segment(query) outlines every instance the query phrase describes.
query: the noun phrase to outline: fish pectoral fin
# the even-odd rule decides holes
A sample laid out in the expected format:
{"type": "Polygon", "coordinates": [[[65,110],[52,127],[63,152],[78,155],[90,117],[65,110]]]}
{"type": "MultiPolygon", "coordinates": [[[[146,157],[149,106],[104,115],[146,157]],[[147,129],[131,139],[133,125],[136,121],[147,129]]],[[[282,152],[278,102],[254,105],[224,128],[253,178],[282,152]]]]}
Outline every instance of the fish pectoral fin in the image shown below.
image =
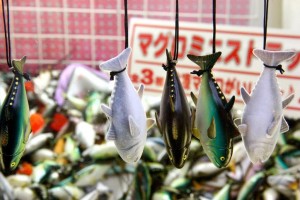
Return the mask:
{"type": "Polygon", "coordinates": [[[157,126],[161,134],[162,134],[162,130],[161,126],[157,112],[155,112],[155,117],[157,126]]]}
{"type": "Polygon", "coordinates": [[[140,129],[138,125],[135,121],[133,117],[134,116],[129,115],[128,117],[130,132],[131,136],[134,137],[138,136],[140,132],[140,129]]]}
{"type": "Polygon", "coordinates": [[[215,139],[216,137],[216,132],[215,119],[213,116],[209,127],[207,130],[207,136],[211,139],[215,139]]]}
{"type": "Polygon", "coordinates": [[[235,96],[232,96],[232,97],[229,102],[225,105],[225,109],[227,112],[231,112],[230,111],[232,108],[234,104],[235,100],[235,96]]]}
{"type": "Polygon", "coordinates": [[[294,96],[294,94],[289,95],[284,101],[283,99],[282,106],[283,109],[287,107],[289,103],[293,100],[294,96]]]}
{"type": "Polygon", "coordinates": [[[104,104],[101,104],[101,108],[104,113],[105,113],[107,117],[111,118],[112,116],[112,112],[111,108],[104,104]]]}
{"type": "Polygon", "coordinates": [[[170,95],[170,105],[172,112],[175,112],[175,105],[172,97],[170,95]]]}
{"type": "Polygon", "coordinates": [[[195,105],[196,107],[197,105],[197,97],[193,94],[195,93],[191,92],[191,97],[195,105]]]}
{"type": "Polygon", "coordinates": [[[284,117],[282,117],[282,121],[280,131],[280,133],[284,133],[288,131],[289,130],[289,126],[284,117]]]}
{"type": "Polygon", "coordinates": [[[242,124],[242,119],[240,118],[236,118],[235,120],[234,118],[234,123],[237,127],[242,124]]]}
{"type": "Polygon", "coordinates": [[[116,134],[114,126],[113,127],[112,123],[106,135],[106,140],[116,140],[116,134]]]}
{"type": "Polygon", "coordinates": [[[241,135],[242,136],[244,136],[242,137],[246,136],[247,130],[248,129],[247,124],[241,124],[239,125],[238,126],[239,131],[241,135]]]}
{"type": "Polygon", "coordinates": [[[155,122],[155,120],[151,118],[147,118],[146,122],[147,128],[147,132],[150,128],[151,129],[155,122]]]}
{"type": "Polygon", "coordinates": [[[141,100],[142,98],[144,89],[144,85],[142,84],[141,84],[138,90],[138,94],[140,98],[141,100]]]}
{"type": "Polygon", "coordinates": [[[275,117],[270,125],[267,130],[266,137],[269,138],[273,138],[273,137],[276,132],[276,130],[280,127],[278,126],[282,124],[279,124],[281,117],[275,117]]]}
{"type": "Polygon", "coordinates": [[[199,141],[200,139],[200,132],[197,128],[193,127],[195,128],[192,128],[192,132],[193,136],[197,138],[199,141]]]}
{"type": "Polygon", "coordinates": [[[244,103],[247,104],[248,103],[250,99],[250,95],[249,94],[244,87],[241,87],[241,93],[244,103]]]}

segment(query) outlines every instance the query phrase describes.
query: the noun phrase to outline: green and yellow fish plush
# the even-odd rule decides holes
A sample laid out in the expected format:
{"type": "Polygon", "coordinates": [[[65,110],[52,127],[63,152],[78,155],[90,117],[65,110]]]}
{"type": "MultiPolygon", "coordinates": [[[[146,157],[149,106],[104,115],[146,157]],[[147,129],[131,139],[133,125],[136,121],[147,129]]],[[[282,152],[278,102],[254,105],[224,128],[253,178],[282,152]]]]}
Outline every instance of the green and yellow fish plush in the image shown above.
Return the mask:
{"type": "Polygon", "coordinates": [[[213,54],[202,56],[187,55],[188,58],[199,66],[201,70],[191,72],[191,74],[202,75],[201,86],[200,85],[198,100],[192,92],[191,96],[196,106],[196,115],[193,130],[194,134],[200,141],[205,152],[211,161],[219,168],[227,166],[232,156],[233,144],[233,140],[234,136],[238,136],[239,134],[238,130],[234,124],[230,110],[232,109],[235,99],[234,95],[228,103],[225,97],[219,86],[214,78],[211,70],[221,55],[221,51],[213,54]]]}
{"type": "Polygon", "coordinates": [[[29,76],[27,74],[23,74],[23,67],[25,63],[26,57],[24,57],[20,60],[12,60],[12,69],[14,76],[12,83],[10,86],[8,93],[1,108],[0,119],[0,164],[1,170],[5,173],[9,173],[13,172],[16,168],[24,152],[27,141],[31,131],[31,127],[29,121],[29,108],[24,82],[24,78],[29,80],[29,76]]]}

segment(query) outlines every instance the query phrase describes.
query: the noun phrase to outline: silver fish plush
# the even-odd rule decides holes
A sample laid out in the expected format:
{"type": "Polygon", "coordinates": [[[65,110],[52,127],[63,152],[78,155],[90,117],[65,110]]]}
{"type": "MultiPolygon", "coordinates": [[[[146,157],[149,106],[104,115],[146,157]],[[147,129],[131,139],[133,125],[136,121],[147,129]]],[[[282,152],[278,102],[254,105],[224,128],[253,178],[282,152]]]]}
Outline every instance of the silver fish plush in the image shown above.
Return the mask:
{"type": "Polygon", "coordinates": [[[141,98],[143,94],[144,87],[142,84],[137,92],[136,91],[126,71],[125,71],[128,59],[131,52],[131,48],[126,48],[123,52],[116,57],[109,60],[101,64],[100,67],[103,70],[109,70],[112,77],[111,78],[115,76],[115,83],[111,97],[110,107],[103,104],[101,107],[103,111],[111,121],[111,124],[106,136],[106,140],[113,140],[121,157],[125,162],[134,163],[138,161],[142,154],[147,136],[147,130],[154,124],[154,120],[150,119],[146,119],[146,115],[142,105],[141,98]]]}
{"type": "Polygon", "coordinates": [[[264,64],[264,69],[251,95],[251,97],[243,87],[241,90],[242,97],[245,104],[245,109],[241,121],[237,120],[235,121],[240,133],[241,133],[248,156],[253,164],[265,162],[269,158],[273,151],[277,142],[280,133],[284,133],[290,129],[283,115],[283,110],[292,100],[294,96],[293,94],[289,96],[283,101],[281,96],[280,89],[277,82],[276,75],[276,69],[282,71],[281,65],[278,65],[283,61],[289,59],[295,55],[295,52],[291,51],[271,51],[255,49],[253,52],[255,56],[259,58],[264,64]]]}

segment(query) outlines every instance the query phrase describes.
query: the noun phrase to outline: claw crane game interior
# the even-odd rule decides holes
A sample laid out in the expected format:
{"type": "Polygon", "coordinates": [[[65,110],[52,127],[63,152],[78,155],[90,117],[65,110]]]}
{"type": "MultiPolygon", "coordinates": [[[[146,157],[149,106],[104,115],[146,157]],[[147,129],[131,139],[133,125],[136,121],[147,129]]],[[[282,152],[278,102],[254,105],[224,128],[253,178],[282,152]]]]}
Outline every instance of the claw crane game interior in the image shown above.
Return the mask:
{"type": "Polygon", "coordinates": [[[158,200],[165,199],[300,199],[300,56],[299,51],[300,41],[299,2],[282,0],[187,0],[70,0],[1,0],[0,41],[0,199],[106,199],[110,200],[117,199],[158,200]]]}

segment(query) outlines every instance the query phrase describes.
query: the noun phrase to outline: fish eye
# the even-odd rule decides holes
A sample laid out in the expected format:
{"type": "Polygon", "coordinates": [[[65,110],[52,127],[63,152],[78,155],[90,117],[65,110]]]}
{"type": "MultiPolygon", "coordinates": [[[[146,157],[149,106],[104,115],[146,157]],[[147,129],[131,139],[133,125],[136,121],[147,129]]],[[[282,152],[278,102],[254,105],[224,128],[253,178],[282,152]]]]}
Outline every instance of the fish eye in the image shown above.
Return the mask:
{"type": "Polygon", "coordinates": [[[173,158],[170,156],[169,157],[169,158],[172,162],[173,158]]]}
{"type": "Polygon", "coordinates": [[[11,167],[13,167],[17,164],[14,162],[13,162],[11,163],[11,167]]]}
{"type": "Polygon", "coordinates": [[[187,159],[187,155],[185,154],[183,158],[183,160],[186,160],[187,159]]]}
{"type": "Polygon", "coordinates": [[[220,158],[221,161],[225,161],[225,157],[223,156],[221,157],[220,158]]]}

